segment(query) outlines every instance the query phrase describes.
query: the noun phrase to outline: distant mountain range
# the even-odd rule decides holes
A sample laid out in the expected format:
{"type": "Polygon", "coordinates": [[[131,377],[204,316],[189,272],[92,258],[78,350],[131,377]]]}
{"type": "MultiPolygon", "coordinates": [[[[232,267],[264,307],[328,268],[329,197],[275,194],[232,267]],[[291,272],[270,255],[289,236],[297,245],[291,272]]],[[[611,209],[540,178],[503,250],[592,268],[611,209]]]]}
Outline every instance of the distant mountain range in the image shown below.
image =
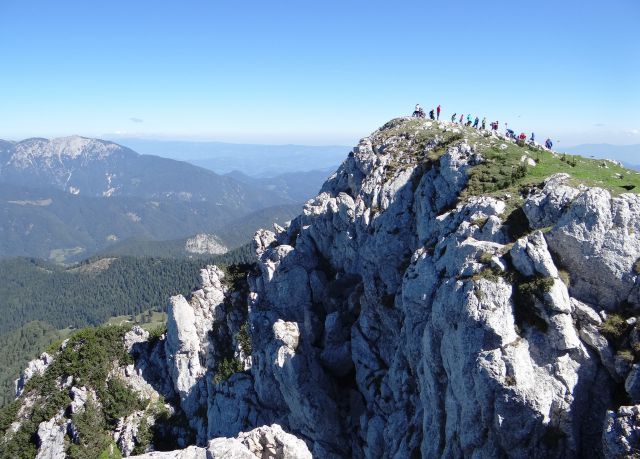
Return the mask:
{"type": "Polygon", "coordinates": [[[212,202],[238,214],[277,204],[281,201],[275,194],[260,190],[188,163],[150,155],[141,155],[130,149],[112,142],[75,136],[50,140],[37,138],[14,143],[3,141],[0,145],[0,182],[31,187],[51,186],[74,195],[90,197],[134,197],[185,202],[212,202]]]}
{"type": "Polygon", "coordinates": [[[266,189],[276,194],[284,199],[288,199],[297,202],[303,202],[317,195],[323,184],[327,179],[338,167],[329,167],[329,168],[317,170],[284,173],[273,177],[251,177],[237,170],[224,175],[239,182],[266,189]]]}
{"type": "Polygon", "coordinates": [[[563,148],[567,153],[578,154],[585,156],[592,156],[598,158],[614,159],[623,163],[628,167],[640,170],[640,144],[630,145],[593,144],[584,144],[571,147],[563,148]]]}
{"type": "Polygon", "coordinates": [[[247,175],[257,177],[273,177],[284,173],[331,169],[335,170],[344,159],[351,148],[347,146],[263,145],[255,144],[239,144],[219,142],[173,141],[130,138],[114,138],[113,140],[140,153],[160,156],[189,162],[216,172],[220,174],[224,174],[237,170],[247,175]]]}
{"type": "Polygon", "coordinates": [[[37,138],[16,142],[0,141],[0,257],[15,256],[35,256],[62,262],[76,261],[99,252],[126,247],[146,253],[149,245],[154,246],[153,255],[160,255],[163,247],[173,247],[170,253],[179,253],[177,243],[184,245],[185,239],[198,233],[214,234],[229,249],[246,243],[259,226],[269,226],[274,221],[284,222],[299,212],[301,204],[318,191],[328,171],[306,173],[299,179],[295,174],[269,179],[255,179],[239,173],[224,176],[188,163],[150,155],[141,155],[128,148],[109,141],[79,137],[68,137],[50,140],[37,138]],[[170,244],[151,244],[168,240],[170,244]]]}

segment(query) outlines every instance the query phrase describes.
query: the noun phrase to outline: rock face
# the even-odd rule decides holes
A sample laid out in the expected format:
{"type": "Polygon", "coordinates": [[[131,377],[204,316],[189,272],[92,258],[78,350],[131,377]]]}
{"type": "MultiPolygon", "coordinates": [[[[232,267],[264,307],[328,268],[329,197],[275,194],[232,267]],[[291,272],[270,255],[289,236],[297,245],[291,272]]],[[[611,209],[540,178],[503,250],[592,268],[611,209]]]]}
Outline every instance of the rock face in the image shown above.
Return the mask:
{"type": "Polygon", "coordinates": [[[227,248],[223,244],[214,234],[198,234],[186,240],[185,247],[186,252],[198,254],[223,254],[227,252],[227,248]]]}
{"type": "Polygon", "coordinates": [[[279,425],[275,424],[270,426],[263,426],[248,432],[243,432],[234,438],[218,438],[211,440],[206,448],[194,446],[181,450],[166,452],[153,452],[133,457],[137,459],[254,459],[311,459],[312,456],[307,447],[305,442],[285,432],[279,425]]]}
{"type": "MultiPolygon", "coordinates": [[[[171,298],[168,314],[167,337],[165,345],[167,364],[175,392],[179,395],[181,407],[189,419],[189,423],[196,431],[199,443],[206,443],[207,435],[208,386],[215,370],[226,358],[234,356],[234,350],[228,346],[238,333],[246,317],[246,307],[233,307],[240,298],[233,298],[229,295],[225,295],[227,289],[223,285],[224,273],[214,265],[201,271],[201,289],[193,292],[190,301],[180,295],[171,298]]],[[[238,358],[243,358],[242,351],[237,349],[238,358]]]]}
{"type": "MultiPolygon", "coordinates": [[[[506,139],[498,135],[465,130],[449,123],[397,118],[362,140],[314,199],[307,202],[302,213],[285,227],[258,231],[252,243],[259,260],[238,291],[238,272],[228,277],[215,266],[202,271],[202,287],[189,298],[171,298],[163,364],[167,369],[167,382],[196,434],[197,447],[166,453],[150,453],[140,457],[193,458],[296,458],[517,457],[624,457],[637,451],[640,426],[639,406],[621,406],[621,401],[640,402],[640,367],[632,362],[640,352],[640,330],[633,315],[640,307],[640,198],[632,193],[613,197],[607,190],[570,185],[567,174],[556,175],[514,197],[510,193],[476,196],[464,194],[470,170],[484,161],[483,148],[501,149],[506,139]]],[[[158,361],[146,356],[147,371],[158,361]]]]}
{"type": "Polygon", "coordinates": [[[502,138],[449,140],[462,131],[446,123],[417,122],[401,119],[392,121],[360,143],[298,218],[275,232],[260,230],[254,240],[259,269],[249,275],[248,321],[252,347],[250,359],[242,360],[245,371],[219,383],[206,378],[221,360],[206,332],[230,321],[222,297],[230,293],[216,286],[221,274],[208,271],[214,282],[195,294],[191,304],[183,298],[172,299],[167,354],[176,388],[186,413],[194,412],[188,394],[207,404],[207,418],[198,426],[199,438],[233,437],[211,441],[208,450],[249,458],[237,433],[275,422],[305,441],[315,457],[543,457],[568,457],[607,452],[634,420],[606,414],[614,399],[614,387],[628,379],[629,392],[635,399],[637,367],[626,365],[601,331],[603,311],[616,311],[621,303],[638,306],[638,275],[632,266],[640,255],[640,211],[638,195],[626,194],[613,198],[606,190],[571,187],[566,174],[553,176],[524,196],[521,213],[528,229],[515,236],[515,224],[506,213],[510,197],[460,197],[470,169],[484,160],[477,142],[504,142],[502,138]],[[570,287],[562,280],[561,271],[570,273],[570,287]],[[424,143],[417,140],[426,132],[433,134],[424,143]],[[440,149],[438,159],[424,160],[440,149]]]}
{"type": "Polygon", "coordinates": [[[65,423],[59,424],[57,418],[53,418],[47,422],[43,422],[39,425],[37,435],[39,443],[39,450],[36,459],[65,459],[65,449],[64,438],[67,431],[67,424],[65,423]]]}
{"type": "Polygon", "coordinates": [[[51,364],[52,358],[48,353],[44,352],[40,357],[29,362],[26,368],[22,372],[19,379],[15,380],[15,389],[16,397],[19,397],[22,393],[27,382],[34,376],[43,374],[47,367],[51,364]]]}

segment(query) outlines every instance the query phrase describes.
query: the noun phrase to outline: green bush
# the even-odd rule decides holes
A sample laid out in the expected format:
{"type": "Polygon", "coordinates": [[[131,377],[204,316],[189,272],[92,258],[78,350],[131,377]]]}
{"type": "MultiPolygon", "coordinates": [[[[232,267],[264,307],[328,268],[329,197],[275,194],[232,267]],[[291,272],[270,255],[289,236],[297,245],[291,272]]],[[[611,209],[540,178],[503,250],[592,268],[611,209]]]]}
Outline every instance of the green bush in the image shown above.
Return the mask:
{"type": "Polygon", "coordinates": [[[71,459],[120,458],[121,456],[118,448],[113,446],[113,441],[107,431],[107,423],[103,414],[96,404],[90,398],[85,405],[85,409],[73,416],[73,421],[78,433],[78,443],[69,446],[68,454],[71,459]]]}
{"type": "Polygon", "coordinates": [[[479,262],[485,264],[490,264],[493,256],[493,253],[488,252],[484,252],[480,255],[479,262]]]}
{"type": "Polygon", "coordinates": [[[628,328],[628,324],[624,321],[626,320],[620,315],[615,313],[611,313],[607,315],[607,319],[599,326],[601,333],[608,339],[612,341],[616,342],[622,338],[628,328]]]}
{"type": "Polygon", "coordinates": [[[559,276],[562,282],[568,287],[570,287],[570,275],[568,271],[561,269],[559,271],[559,276]]]}
{"type": "MultiPolygon", "coordinates": [[[[113,365],[125,365],[133,362],[124,347],[123,336],[131,327],[113,326],[105,326],[97,328],[88,328],[78,332],[70,338],[65,348],[58,353],[43,375],[34,376],[26,386],[25,391],[39,396],[30,411],[24,414],[29,418],[7,443],[0,446],[0,457],[35,457],[35,434],[40,422],[49,420],[70,403],[68,391],[59,389],[58,380],[73,376],[76,385],[83,385],[95,389],[100,399],[100,404],[91,402],[83,412],[73,416],[84,439],[77,445],[71,445],[69,455],[74,458],[120,457],[107,431],[107,420],[114,423],[116,418],[127,414],[141,407],[142,403],[136,395],[118,379],[108,380],[109,373],[113,365]]],[[[5,411],[2,422],[5,426],[12,414],[15,416],[15,406],[5,411]]]]}
{"type": "Polygon", "coordinates": [[[617,356],[630,363],[633,363],[635,359],[633,352],[629,349],[623,349],[619,351],[618,350],[617,356]]]}
{"type": "Polygon", "coordinates": [[[12,402],[4,407],[0,410],[0,431],[5,432],[10,426],[14,421],[21,406],[23,401],[22,399],[17,399],[12,402]]]}
{"type": "Polygon", "coordinates": [[[13,434],[8,441],[0,443],[0,457],[4,458],[19,459],[33,459],[37,453],[37,448],[33,437],[38,428],[38,424],[31,420],[25,420],[22,424],[18,431],[13,434]]]}
{"type": "Polygon", "coordinates": [[[118,419],[129,415],[135,411],[144,408],[144,404],[136,393],[131,390],[128,386],[117,378],[111,378],[106,385],[101,388],[98,393],[103,406],[103,412],[106,419],[110,424],[115,425],[118,419]]]}
{"type": "Polygon", "coordinates": [[[153,436],[152,430],[147,421],[145,417],[139,423],[137,432],[135,437],[136,445],[133,450],[133,455],[143,454],[152,442],[153,436]]]}
{"type": "Polygon", "coordinates": [[[236,339],[243,353],[248,356],[251,355],[252,349],[252,344],[250,335],[249,330],[249,323],[245,321],[242,325],[239,331],[236,335],[236,339]]]}
{"type": "Polygon", "coordinates": [[[536,300],[544,302],[544,293],[549,292],[554,283],[554,278],[537,276],[528,279],[520,280],[517,284],[514,294],[514,317],[517,324],[521,329],[524,323],[528,323],[544,333],[548,330],[548,325],[537,309],[536,304],[536,300]]]}
{"type": "Polygon", "coordinates": [[[243,363],[238,360],[233,358],[224,358],[218,365],[214,374],[213,379],[214,384],[218,384],[226,380],[234,374],[240,372],[244,371],[243,363]]]}
{"type": "Polygon", "coordinates": [[[504,273],[498,269],[492,268],[485,268],[478,273],[473,275],[472,278],[475,282],[480,279],[485,279],[491,282],[497,283],[502,278],[504,273]]]}

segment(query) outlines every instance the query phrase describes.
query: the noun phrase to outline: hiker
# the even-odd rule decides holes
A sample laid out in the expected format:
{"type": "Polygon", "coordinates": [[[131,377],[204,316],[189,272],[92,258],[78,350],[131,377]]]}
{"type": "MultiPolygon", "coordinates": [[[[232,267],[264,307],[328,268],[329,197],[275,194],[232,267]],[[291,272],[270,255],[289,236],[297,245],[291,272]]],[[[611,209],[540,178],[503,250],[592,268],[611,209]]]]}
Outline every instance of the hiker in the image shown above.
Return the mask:
{"type": "Polygon", "coordinates": [[[472,122],[471,120],[471,116],[472,115],[468,114],[466,119],[467,121],[466,126],[470,126],[472,122]]]}
{"type": "Polygon", "coordinates": [[[531,136],[529,140],[530,143],[534,143],[535,141],[535,135],[532,131],[531,136]]]}
{"type": "Polygon", "coordinates": [[[506,130],[506,135],[508,138],[515,139],[515,134],[513,130],[508,128],[506,130]]]}
{"type": "Polygon", "coordinates": [[[430,109],[429,116],[432,121],[433,120],[435,119],[434,113],[434,109],[432,109],[431,111],[430,109]]]}
{"type": "Polygon", "coordinates": [[[437,107],[437,120],[439,120],[439,118],[441,111],[441,107],[439,104],[437,107]]]}
{"type": "Polygon", "coordinates": [[[491,123],[491,128],[493,131],[497,131],[498,130],[499,122],[497,121],[495,121],[491,123]]]}
{"type": "Polygon", "coordinates": [[[553,144],[550,138],[547,138],[545,142],[545,147],[550,150],[552,149],[553,144]]]}
{"type": "Polygon", "coordinates": [[[473,128],[476,128],[477,130],[479,123],[479,117],[476,117],[473,124],[473,128]]]}
{"type": "Polygon", "coordinates": [[[461,124],[463,123],[463,119],[464,115],[462,114],[461,114],[459,119],[459,123],[461,124]]]}
{"type": "Polygon", "coordinates": [[[424,118],[425,116],[424,112],[422,108],[419,104],[416,104],[415,109],[412,116],[415,117],[420,118],[424,118]]]}
{"type": "Polygon", "coordinates": [[[521,133],[518,138],[520,141],[524,142],[526,139],[526,134],[522,132],[521,133]]]}
{"type": "Polygon", "coordinates": [[[486,129],[486,117],[483,117],[483,119],[481,125],[481,129],[484,130],[486,129]]]}
{"type": "Polygon", "coordinates": [[[451,117],[451,122],[454,123],[455,123],[455,118],[456,120],[457,113],[454,113],[451,117]]]}

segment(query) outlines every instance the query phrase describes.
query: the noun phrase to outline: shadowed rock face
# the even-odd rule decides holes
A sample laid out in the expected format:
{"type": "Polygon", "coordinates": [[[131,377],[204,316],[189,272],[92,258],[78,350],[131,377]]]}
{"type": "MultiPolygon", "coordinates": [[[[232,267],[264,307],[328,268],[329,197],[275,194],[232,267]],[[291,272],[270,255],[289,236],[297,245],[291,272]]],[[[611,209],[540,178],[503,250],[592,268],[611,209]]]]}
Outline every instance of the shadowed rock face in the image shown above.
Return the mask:
{"type": "Polygon", "coordinates": [[[640,202],[637,195],[611,196],[606,190],[570,187],[567,176],[555,175],[517,199],[504,195],[461,197],[470,169],[484,160],[476,143],[497,140],[495,135],[476,136],[451,124],[397,118],[360,142],[339,169],[287,227],[259,231],[252,242],[259,261],[248,277],[248,290],[241,294],[224,287],[222,273],[212,266],[203,271],[203,287],[190,299],[172,298],[165,346],[168,375],[201,445],[189,456],[182,450],[165,457],[224,457],[309,457],[429,457],[622,457],[638,448],[638,407],[619,407],[625,396],[640,397],[640,371],[615,353],[640,343],[640,334],[630,319],[615,343],[600,332],[608,313],[635,310],[640,304],[640,279],[633,265],[640,256],[640,202]],[[243,369],[227,379],[217,378],[223,361],[231,355],[243,369]],[[242,343],[241,330],[250,336],[250,350],[242,343]],[[516,214],[524,231],[515,232],[516,214]]]}
{"type": "MultiPolygon", "coordinates": [[[[445,139],[437,135],[421,145],[416,140],[423,126],[400,118],[362,140],[320,192],[286,228],[258,232],[254,240],[259,271],[249,276],[249,319],[253,346],[250,371],[208,388],[208,437],[231,436],[262,423],[277,422],[304,439],[317,457],[462,457],[567,457],[602,451],[602,431],[621,425],[610,415],[605,426],[606,409],[612,407],[615,382],[627,378],[606,338],[600,332],[600,309],[615,310],[622,301],[637,305],[638,277],[631,267],[640,254],[638,196],[629,194],[614,198],[605,190],[569,187],[567,177],[558,174],[524,196],[523,214],[531,232],[514,240],[506,213],[510,198],[479,196],[459,201],[469,169],[484,159],[469,139],[451,143],[437,160],[424,158],[445,139]],[[556,259],[571,276],[571,288],[561,281],[556,259]]],[[[446,135],[457,129],[443,122],[425,127],[446,135]]]]}

